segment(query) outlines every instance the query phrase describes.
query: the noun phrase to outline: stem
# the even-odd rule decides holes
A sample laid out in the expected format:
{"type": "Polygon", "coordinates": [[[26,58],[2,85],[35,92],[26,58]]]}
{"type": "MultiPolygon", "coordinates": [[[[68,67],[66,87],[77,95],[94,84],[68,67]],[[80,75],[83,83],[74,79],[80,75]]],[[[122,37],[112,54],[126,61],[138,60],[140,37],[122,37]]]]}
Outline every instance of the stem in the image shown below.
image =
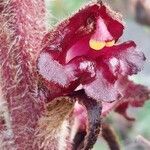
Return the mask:
{"type": "Polygon", "coordinates": [[[34,62],[36,51],[40,50],[41,40],[45,31],[44,19],[45,8],[43,0],[0,0],[0,38],[0,49],[1,79],[2,93],[7,105],[9,112],[10,122],[9,124],[11,128],[10,136],[6,137],[8,133],[3,135],[5,141],[7,141],[4,147],[10,149],[14,148],[19,150],[24,149],[32,150],[32,146],[34,138],[34,131],[38,118],[40,114],[40,104],[37,102],[39,101],[35,94],[36,88],[36,78],[34,72],[34,62]],[[34,58],[32,57],[34,53],[34,58]]]}
{"type": "Polygon", "coordinates": [[[106,141],[110,149],[111,150],[120,150],[120,147],[115,133],[111,128],[110,126],[106,124],[102,124],[102,136],[106,141]]]}
{"type": "Polygon", "coordinates": [[[85,131],[79,132],[81,131],[77,132],[74,138],[74,141],[73,150],[77,150],[79,146],[80,145],[84,143],[84,140],[87,133],[85,131]]]}
{"type": "MultiPolygon", "coordinates": [[[[84,134],[80,135],[82,136],[81,138],[85,141],[81,141],[79,144],[81,145],[76,145],[77,144],[76,142],[75,145],[76,146],[78,150],[79,149],[88,150],[93,148],[93,146],[97,140],[100,131],[101,123],[101,116],[100,118],[102,108],[100,102],[99,104],[96,100],[89,97],[85,94],[84,90],[78,90],[80,91],[76,91],[70,96],[73,97],[81,103],[86,108],[87,112],[88,119],[87,132],[85,137],[83,139],[84,134]]],[[[77,141],[77,139],[74,139],[74,141],[77,141]]],[[[78,136],[75,137],[78,138],[78,136]]],[[[78,132],[77,134],[79,135],[78,132]]]]}

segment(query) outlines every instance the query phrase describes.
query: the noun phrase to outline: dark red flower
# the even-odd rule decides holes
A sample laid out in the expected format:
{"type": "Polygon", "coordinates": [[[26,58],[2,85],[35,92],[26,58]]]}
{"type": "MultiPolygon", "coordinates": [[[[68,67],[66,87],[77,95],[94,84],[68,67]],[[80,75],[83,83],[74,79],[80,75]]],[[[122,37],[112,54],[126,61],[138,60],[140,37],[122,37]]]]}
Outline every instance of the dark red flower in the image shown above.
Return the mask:
{"type": "Polygon", "coordinates": [[[74,91],[80,84],[88,96],[97,100],[110,102],[115,100],[119,100],[123,96],[119,84],[121,76],[126,76],[134,74],[141,70],[145,58],[142,52],[138,51],[136,47],[136,44],[132,41],[125,42],[121,44],[118,41],[123,32],[124,27],[122,21],[117,13],[113,12],[106,6],[101,3],[92,3],[81,10],[70,18],[64,21],[46,35],[43,41],[43,49],[40,53],[37,61],[38,71],[44,81],[45,85],[50,89],[52,94],[52,98],[58,96],[67,94],[74,91]]]}

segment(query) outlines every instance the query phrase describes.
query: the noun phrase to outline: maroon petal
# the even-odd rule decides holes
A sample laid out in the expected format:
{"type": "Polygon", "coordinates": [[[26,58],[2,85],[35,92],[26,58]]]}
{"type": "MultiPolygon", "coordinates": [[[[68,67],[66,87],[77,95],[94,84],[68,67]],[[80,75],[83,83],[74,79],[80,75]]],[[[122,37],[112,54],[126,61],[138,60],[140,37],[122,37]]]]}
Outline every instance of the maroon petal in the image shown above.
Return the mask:
{"type": "MultiPolygon", "coordinates": [[[[124,76],[128,75],[137,74],[138,71],[142,71],[140,70],[144,67],[143,66],[145,59],[145,57],[143,53],[136,48],[136,44],[132,41],[128,41],[130,42],[126,42],[119,45],[114,46],[111,48],[107,48],[101,51],[100,55],[98,56],[102,58],[102,61],[108,65],[112,73],[116,76],[120,75],[120,74],[124,76]]],[[[100,64],[101,66],[101,61],[100,64]]]]}
{"type": "Polygon", "coordinates": [[[126,118],[129,120],[133,120],[127,115],[127,110],[129,106],[136,107],[142,107],[145,103],[146,101],[150,99],[150,89],[149,89],[146,87],[142,85],[133,83],[133,82],[128,80],[128,78],[127,80],[126,78],[122,80],[121,84],[123,85],[124,89],[122,91],[123,95],[124,95],[121,101],[122,101],[117,107],[115,110],[117,112],[121,114],[126,118]]]}
{"type": "Polygon", "coordinates": [[[120,78],[120,85],[118,85],[120,88],[120,93],[122,94],[122,98],[118,101],[116,101],[112,103],[103,102],[102,105],[102,115],[104,116],[108,114],[110,112],[114,110],[118,113],[122,114],[123,116],[129,120],[131,120],[131,119],[128,115],[127,117],[127,113],[126,113],[129,106],[136,107],[142,107],[145,103],[146,101],[150,99],[150,89],[144,86],[139,84],[135,84],[135,83],[131,81],[126,78],[122,78],[121,80],[120,78]]]}
{"type": "Polygon", "coordinates": [[[104,21],[106,26],[107,26],[108,30],[115,40],[119,39],[123,32],[124,27],[122,21],[121,17],[119,15],[108,8],[103,4],[98,2],[94,3],[92,2],[93,3],[89,4],[82,9],[78,12],[69,18],[67,19],[62,22],[45,36],[43,40],[43,50],[48,51],[50,50],[61,51],[63,55],[61,56],[62,62],[64,62],[64,58],[69,48],[70,48],[77,42],[83,38],[87,36],[90,36],[95,33],[97,21],[100,16],[104,21]]]}

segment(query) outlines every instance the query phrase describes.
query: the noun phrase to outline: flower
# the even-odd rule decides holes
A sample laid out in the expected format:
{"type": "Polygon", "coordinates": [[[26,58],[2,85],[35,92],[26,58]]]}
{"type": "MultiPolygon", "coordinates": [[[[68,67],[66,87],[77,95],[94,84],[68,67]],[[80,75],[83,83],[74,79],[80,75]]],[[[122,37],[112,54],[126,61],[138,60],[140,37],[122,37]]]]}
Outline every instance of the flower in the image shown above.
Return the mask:
{"type": "Polygon", "coordinates": [[[142,52],[141,52],[136,48],[136,44],[132,41],[128,41],[120,44],[119,39],[123,33],[124,26],[119,14],[112,11],[105,5],[101,3],[92,3],[68,19],[62,22],[46,35],[43,41],[43,48],[39,55],[37,63],[38,71],[44,82],[51,91],[53,98],[62,95],[68,94],[76,89],[80,84],[88,96],[100,101],[110,102],[121,99],[123,95],[119,86],[120,79],[123,75],[123,77],[127,77],[128,75],[137,74],[137,72],[141,70],[145,58],[142,52]]]}

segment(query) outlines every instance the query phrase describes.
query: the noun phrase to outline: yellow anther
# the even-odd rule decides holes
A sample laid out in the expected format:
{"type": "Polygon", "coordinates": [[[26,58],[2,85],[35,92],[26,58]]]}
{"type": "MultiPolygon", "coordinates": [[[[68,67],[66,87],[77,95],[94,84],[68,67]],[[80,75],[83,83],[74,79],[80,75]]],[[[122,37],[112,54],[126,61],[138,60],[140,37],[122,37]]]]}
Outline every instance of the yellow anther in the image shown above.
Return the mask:
{"type": "Polygon", "coordinates": [[[115,44],[115,40],[111,40],[113,41],[106,42],[106,47],[111,47],[115,44]]]}
{"type": "Polygon", "coordinates": [[[89,42],[90,47],[95,50],[100,50],[105,47],[106,43],[104,42],[102,42],[91,39],[89,42]]]}

